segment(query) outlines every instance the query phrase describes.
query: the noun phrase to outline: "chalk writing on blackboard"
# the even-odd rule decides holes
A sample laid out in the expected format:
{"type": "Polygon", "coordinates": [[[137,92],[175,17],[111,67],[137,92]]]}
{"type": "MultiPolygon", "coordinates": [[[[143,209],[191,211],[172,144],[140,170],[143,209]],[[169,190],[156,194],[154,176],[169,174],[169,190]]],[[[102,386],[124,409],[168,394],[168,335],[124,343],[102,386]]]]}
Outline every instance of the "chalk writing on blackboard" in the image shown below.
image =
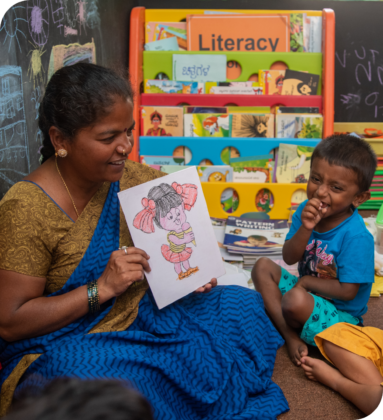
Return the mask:
{"type": "Polygon", "coordinates": [[[53,22],[56,26],[56,28],[60,30],[60,34],[62,34],[62,31],[64,19],[64,6],[62,0],[50,0],[52,17],[53,22]]]}
{"type": "Polygon", "coordinates": [[[26,124],[23,97],[22,68],[17,66],[2,66],[0,69],[0,164],[0,176],[7,184],[12,185],[20,178],[20,175],[25,176],[30,172],[30,165],[28,151],[28,144],[26,130],[26,124]],[[23,164],[19,164],[21,159],[24,163],[24,171],[15,170],[15,163],[19,169],[23,167],[23,164]]]}
{"type": "Polygon", "coordinates": [[[8,52],[10,52],[12,45],[13,47],[16,42],[21,53],[21,48],[19,40],[19,37],[24,36],[22,37],[27,38],[23,31],[19,29],[19,21],[27,22],[26,20],[18,16],[18,12],[25,8],[21,6],[15,6],[4,16],[3,20],[3,24],[0,28],[0,33],[4,31],[6,34],[3,43],[4,46],[8,41],[9,45],[8,52]]]}
{"type": "Polygon", "coordinates": [[[353,76],[353,84],[349,90],[353,92],[342,93],[340,96],[340,101],[347,110],[355,110],[367,109],[368,115],[372,122],[376,120],[382,121],[383,117],[383,62],[379,51],[361,46],[357,49],[345,49],[340,52],[336,52],[337,64],[348,72],[352,72],[353,76]],[[352,63],[348,66],[348,62],[352,63]]]}
{"type": "Polygon", "coordinates": [[[49,13],[48,4],[46,0],[29,0],[27,3],[27,14],[29,30],[31,36],[36,45],[40,47],[44,46],[48,40],[49,34],[49,13]]]}

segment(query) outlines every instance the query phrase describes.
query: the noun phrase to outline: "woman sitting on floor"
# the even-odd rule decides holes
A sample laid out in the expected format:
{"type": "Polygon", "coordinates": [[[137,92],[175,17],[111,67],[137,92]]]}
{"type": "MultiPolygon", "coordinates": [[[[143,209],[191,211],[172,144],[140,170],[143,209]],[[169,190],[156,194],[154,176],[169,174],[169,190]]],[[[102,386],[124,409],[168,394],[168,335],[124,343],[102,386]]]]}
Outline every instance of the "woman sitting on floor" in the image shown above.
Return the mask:
{"type": "Polygon", "coordinates": [[[134,127],[132,93],[130,86],[110,70],[91,64],[77,64],[57,71],[50,80],[40,107],[39,125],[44,137],[42,150],[43,164],[23,180],[12,187],[0,203],[0,362],[1,410],[3,414],[24,388],[42,385],[55,378],[64,376],[85,379],[110,378],[127,380],[150,400],[156,419],[239,419],[274,418],[288,409],[283,393],[271,380],[276,351],[283,341],[265,314],[262,298],[258,293],[239,287],[216,287],[216,278],[198,291],[207,293],[192,294],[159,311],[148,288],[144,273],[150,271],[150,256],[134,246],[118,202],[117,192],[165,175],[148,167],[126,160],[133,144],[132,131],[134,127]]]}

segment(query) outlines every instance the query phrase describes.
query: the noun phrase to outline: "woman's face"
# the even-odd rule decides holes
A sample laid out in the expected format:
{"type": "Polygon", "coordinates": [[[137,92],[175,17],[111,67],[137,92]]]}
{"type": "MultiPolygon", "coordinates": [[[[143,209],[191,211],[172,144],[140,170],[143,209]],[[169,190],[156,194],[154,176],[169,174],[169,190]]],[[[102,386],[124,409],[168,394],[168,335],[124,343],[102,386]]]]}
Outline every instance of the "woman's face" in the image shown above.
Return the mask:
{"type": "Polygon", "coordinates": [[[79,178],[85,183],[117,182],[122,177],[125,163],[127,159],[127,155],[131,152],[134,142],[132,133],[135,123],[133,119],[133,105],[131,100],[127,100],[117,97],[108,115],[101,119],[94,125],[81,130],[77,133],[73,141],[67,143],[68,156],[65,158],[71,165],[79,178]]]}

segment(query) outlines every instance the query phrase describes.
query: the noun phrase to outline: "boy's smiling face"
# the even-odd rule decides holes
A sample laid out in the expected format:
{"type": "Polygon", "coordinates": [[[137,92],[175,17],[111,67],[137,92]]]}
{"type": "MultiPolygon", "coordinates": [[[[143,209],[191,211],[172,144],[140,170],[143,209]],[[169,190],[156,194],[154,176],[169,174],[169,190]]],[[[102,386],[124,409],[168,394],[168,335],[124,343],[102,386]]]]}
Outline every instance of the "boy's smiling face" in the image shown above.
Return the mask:
{"type": "Polygon", "coordinates": [[[352,170],[339,165],[330,165],[325,159],[315,158],[312,162],[310,177],[307,188],[307,193],[308,199],[316,198],[320,200],[323,209],[327,209],[322,219],[331,219],[340,223],[350,215],[351,209],[351,205],[357,207],[369,198],[369,192],[360,192],[359,189],[357,174],[352,170]]]}

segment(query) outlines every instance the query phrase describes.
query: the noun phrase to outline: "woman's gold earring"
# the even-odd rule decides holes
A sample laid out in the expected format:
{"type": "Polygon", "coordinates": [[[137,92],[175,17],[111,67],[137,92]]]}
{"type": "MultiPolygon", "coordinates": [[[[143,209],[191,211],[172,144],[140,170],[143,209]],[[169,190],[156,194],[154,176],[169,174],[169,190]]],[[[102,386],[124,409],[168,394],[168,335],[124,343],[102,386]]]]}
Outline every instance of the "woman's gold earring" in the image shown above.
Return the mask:
{"type": "Polygon", "coordinates": [[[59,149],[57,153],[58,156],[62,158],[65,158],[68,154],[68,152],[64,149],[59,149]]]}

